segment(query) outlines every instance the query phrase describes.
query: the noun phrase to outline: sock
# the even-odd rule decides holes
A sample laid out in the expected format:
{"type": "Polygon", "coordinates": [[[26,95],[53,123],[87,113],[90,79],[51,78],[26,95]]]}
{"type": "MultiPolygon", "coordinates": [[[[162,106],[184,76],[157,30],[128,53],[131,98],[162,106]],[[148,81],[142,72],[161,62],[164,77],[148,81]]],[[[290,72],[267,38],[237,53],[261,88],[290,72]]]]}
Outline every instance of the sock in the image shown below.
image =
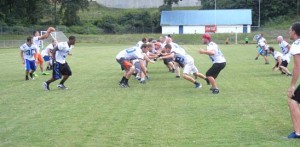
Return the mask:
{"type": "Polygon", "coordinates": [[[64,85],[65,80],[61,80],[60,84],[63,85],[64,85]]]}
{"type": "Polygon", "coordinates": [[[296,135],[299,136],[300,136],[300,134],[299,134],[295,132],[296,135]]]}
{"type": "Polygon", "coordinates": [[[124,83],[124,82],[126,78],[123,76],[120,82],[120,83],[124,83]]]}
{"type": "Polygon", "coordinates": [[[128,80],[125,76],[124,79],[125,77],[124,81],[127,85],[128,84],[128,80]]]}

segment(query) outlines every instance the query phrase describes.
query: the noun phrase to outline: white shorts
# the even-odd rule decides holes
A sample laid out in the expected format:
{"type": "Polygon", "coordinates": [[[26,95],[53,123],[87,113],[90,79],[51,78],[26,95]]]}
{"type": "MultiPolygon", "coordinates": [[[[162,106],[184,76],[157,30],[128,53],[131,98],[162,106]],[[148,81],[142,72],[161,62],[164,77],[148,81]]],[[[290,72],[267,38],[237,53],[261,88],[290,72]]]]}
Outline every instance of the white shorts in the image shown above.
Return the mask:
{"type": "Polygon", "coordinates": [[[198,73],[198,69],[197,68],[194,64],[194,59],[192,57],[188,57],[188,61],[184,67],[183,72],[185,74],[191,74],[198,73]]]}

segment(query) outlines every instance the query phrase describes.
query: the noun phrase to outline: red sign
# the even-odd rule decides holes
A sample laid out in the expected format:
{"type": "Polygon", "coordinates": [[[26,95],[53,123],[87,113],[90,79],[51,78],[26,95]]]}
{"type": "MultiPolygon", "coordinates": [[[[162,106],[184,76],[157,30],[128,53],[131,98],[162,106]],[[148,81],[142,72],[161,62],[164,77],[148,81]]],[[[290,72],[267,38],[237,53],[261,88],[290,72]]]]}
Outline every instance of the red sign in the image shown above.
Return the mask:
{"type": "Polygon", "coordinates": [[[215,25],[206,25],[205,28],[205,33],[215,33],[217,29],[217,26],[215,25]]]}

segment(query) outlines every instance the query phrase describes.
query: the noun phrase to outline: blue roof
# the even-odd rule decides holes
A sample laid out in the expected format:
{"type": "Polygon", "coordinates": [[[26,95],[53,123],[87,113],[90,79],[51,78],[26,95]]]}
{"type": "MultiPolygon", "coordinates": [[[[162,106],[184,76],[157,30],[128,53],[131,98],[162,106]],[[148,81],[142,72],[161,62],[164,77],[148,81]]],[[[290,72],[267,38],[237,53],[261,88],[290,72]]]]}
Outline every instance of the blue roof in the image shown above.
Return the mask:
{"type": "Polygon", "coordinates": [[[220,25],[234,25],[247,24],[251,25],[252,23],[252,13],[251,9],[228,9],[226,10],[186,10],[166,11],[162,11],[161,18],[161,25],[163,26],[184,25],[215,25],[213,24],[220,25]]]}

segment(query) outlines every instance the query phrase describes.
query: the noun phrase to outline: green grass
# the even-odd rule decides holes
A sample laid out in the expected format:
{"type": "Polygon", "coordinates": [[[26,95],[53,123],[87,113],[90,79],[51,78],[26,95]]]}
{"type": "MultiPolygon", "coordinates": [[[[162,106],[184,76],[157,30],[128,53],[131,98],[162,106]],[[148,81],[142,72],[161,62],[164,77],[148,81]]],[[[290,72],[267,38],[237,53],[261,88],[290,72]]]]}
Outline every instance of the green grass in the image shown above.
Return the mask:
{"type": "MultiPolygon", "coordinates": [[[[264,65],[261,57],[258,61],[254,60],[256,52],[255,45],[236,45],[220,46],[227,59],[227,65],[218,78],[218,82],[221,93],[217,95],[212,95],[209,90],[210,86],[204,85],[205,81],[198,79],[203,85],[202,89],[194,89],[192,84],[183,79],[176,79],[173,74],[169,73],[161,61],[149,66],[149,71],[151,79],[147,84],[141,85],[134,79],[129,80],[131,88],[123,89],[119,88],[118,83],[122,75],[120,68],[115,59],[117,53],[129,45],[107,45],[91,43],[81,44],[76,45],[73,51],[73,56],[68,57],[69,64],[73,72],[73,76],[65,83],[70,89],[65,91],[56,89],[58,81],[50,85],[52,91],[48,92],[42,89],[42,82],[50,77],[41,75],[34,80],[24,81],[24,70],[20,60],[18,49],[0,49],[0,65],[2,69],[0,75],[0,146],[147,146],[251,146],[300,146],[298,141],[284,139],[292,130],[287,103],[286,92],[291,78],[282,75],[278,72],[272,72],[273,60],[271,60],[271,65],[264,65]]],[[[206,47],[202,45],[183,45],[187,52],[193,56],[197,67],[203,74],[212,64],[207,56],[197,54],[197,49],[206,47]]],[[[292,64],[288,67],[292,69],[292,64]]]]}

